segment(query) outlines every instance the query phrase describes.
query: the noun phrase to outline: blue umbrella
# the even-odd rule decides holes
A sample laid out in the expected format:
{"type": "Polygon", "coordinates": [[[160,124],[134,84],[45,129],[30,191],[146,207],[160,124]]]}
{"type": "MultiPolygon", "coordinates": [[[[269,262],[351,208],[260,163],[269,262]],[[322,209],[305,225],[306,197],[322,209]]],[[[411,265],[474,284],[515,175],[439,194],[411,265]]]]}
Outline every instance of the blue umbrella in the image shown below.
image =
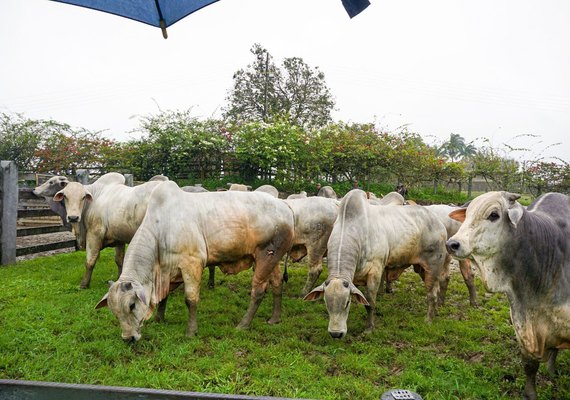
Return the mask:
{"type": "MultiPolygon", "coordinates": [[[[154,26],[161,28],[163,36],[166,40],[167,36],[166,28],[192,13],[219,0],[51,0],[97,10],[128,18],[154,26]]],[[[342,0],[343,5],[351,18],[361,12],[370,4],[368,0],[342,0]]]]}

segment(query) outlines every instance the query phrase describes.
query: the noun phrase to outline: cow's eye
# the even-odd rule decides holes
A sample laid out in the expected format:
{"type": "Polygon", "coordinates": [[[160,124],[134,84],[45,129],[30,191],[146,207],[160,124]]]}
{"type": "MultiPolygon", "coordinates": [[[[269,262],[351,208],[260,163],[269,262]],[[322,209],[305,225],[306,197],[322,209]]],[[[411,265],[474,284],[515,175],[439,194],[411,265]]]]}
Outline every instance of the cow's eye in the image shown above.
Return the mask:
{"type": "Polygon", "coordinates": [[[501,217],[499,215],[496,211],[492,211],[494,212],[491,212],[487,219],[492,222],[496,221],[497,220],[501,217]]]}
{"type": "Polygon", "coordinates": [[[131,303],[129,307],[131,312],[133,312],[134,308],[135,310],[136,303],[134,302],[132,303],[131,303]]]}

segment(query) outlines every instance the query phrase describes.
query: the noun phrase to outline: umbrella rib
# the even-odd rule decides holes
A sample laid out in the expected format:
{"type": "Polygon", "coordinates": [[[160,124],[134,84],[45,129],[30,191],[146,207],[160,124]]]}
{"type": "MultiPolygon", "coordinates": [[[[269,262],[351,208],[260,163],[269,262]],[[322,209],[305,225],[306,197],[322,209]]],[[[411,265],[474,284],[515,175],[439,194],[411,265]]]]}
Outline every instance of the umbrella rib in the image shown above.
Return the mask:
{"type": "Polygon", "coordinates": [[[168,36],[166,29],[166,23],[165,21],[160,7],[159,0],[155,0],[156,7],[158,12],[159,20],[159,25],[162,31],[162,34],[165,40],[169,37],[168,36]]]}

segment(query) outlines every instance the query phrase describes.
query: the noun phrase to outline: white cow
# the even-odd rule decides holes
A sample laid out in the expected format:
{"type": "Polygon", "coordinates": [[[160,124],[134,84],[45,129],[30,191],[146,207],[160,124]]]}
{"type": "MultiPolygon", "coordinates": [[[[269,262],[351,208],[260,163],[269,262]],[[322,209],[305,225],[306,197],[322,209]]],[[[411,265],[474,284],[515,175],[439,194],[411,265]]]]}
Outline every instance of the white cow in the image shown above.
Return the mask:
{"type": "Polygon", "coordinates": [[[293,199],[306,198],[307,196],[307,192],[305,191],[301,191],[301,192],[289,195],[287,198],[288,199],[293,199]]]}
{"type": "Polygon", "coordinates": [[[255,191],[267,193],[276,198],[279,198],[279,193],[278,189],[271,185],[267,184],[259,187],[254,190],[255,191]]]}
{"type": "Polygon", "coordinates": [[[306,283],[301,293],[303,297],[308,294],[313,287],[323,269],[322,265],[323,259],[327,251],[327,243],[337,216],[339,203],[337,200],[329,198],[312,196],[304,198],[284,200],[293,211],[295,219],[295,232],[292,249],[287,254],[295,263],[308,256],[309,268],[306,283]]]}
{"type": "Polygon", "coordinates": [[[234,183],[228,183],[229,189],[227,190],[234,191],[251,191],[252,187],[249,185],[240,184],[234,183]]]}
{"type": "Polygon", "coordinates": [[[279,261],[291,246],[293,235],[293,214],[285,203],[264,193],[245,193],[229,191],[195,194],[183,192],[174,182],[164,182],[152,192],[145,218],[128,248],[122,273],[118,281],[114,283],[97,307],[108,306],[117,317],[121,326],[123,339],[131,342],[140,339],[140,329],[145,319],[149,318],[156,305],[168,296],[170,285],[181,273],[190,315],[186,335],[193,336],[197,330],[196,315],[203,269],[209,265],[218,265],[223,272],[234,274],[247,269],[255,262],[255,267],[252,280],[250,305],[238,328],[248,327],[269,285],[273,291],[273,311],[270,323],[279,323],[281,312],[282,284],[279,261]]]}
{"type": "Polygon", "coordinates": [[[343,338],[347,331],[347,320],[351,298],[358,302],[367,306],[368,322],[368,330],[374,329],[374,321],[376,298],[384,269],[394,267],[400,268],[412,265],[422,272],[426,288],[428,305],[427,320],[431,321],[436,312],[440,284],[447,278],[450,258],[445,251],[446,229],[432,213],[420,206],[379,206],[369,204],[365,191],[353,189],[344,197],[340,206],[339,213],[328,242],[328,276],[324,283],[311,291],[304,299],[315,300],[324,296],[329,316],[329,332],[333,338],[343,338]],[[354,285],[366,285],[367,291],[366,298],[354,285]]]}
{"type": "MultiPolygon", "coordinates": [[[[447,232],[447,239],[451,238],[461,227],[461,222],[451,218],[449,215],[453,211],[461,209],[459,207],[442,204],[426,205],[425,208],[435,214],[445,227],[447,232]]],[[[458,259],[459,268],[469,293],[469,301],[471,306],[477,306],[477,294],[474,282],[474,274],[471,267],[471,261],[464,259],[458,259]]],[[[448,281],[444,282],[441,290],[442,294],[441,298],[443,299],[447,289],[448,281]]]]}
{"type": "Polygon", "coordinates": [[[126,186],[124,176],[117,173],[109,173],[104,175],[91,185],[85,185],[75,182],[69,182],[65,188],[54,195],[54,201],[64,202],[67,213],[67,220],[72,227],[80,248],[85,248],[86,252],[85,271],[81,284],[81,288],[89,287],[93,270],[101,249],[105,247],[115,247],[115,258],[120,274],[123,264],[125,244],[130,242],[145,214],[150,191],[163,182],[157,180],[133,187],[126,186]]]}

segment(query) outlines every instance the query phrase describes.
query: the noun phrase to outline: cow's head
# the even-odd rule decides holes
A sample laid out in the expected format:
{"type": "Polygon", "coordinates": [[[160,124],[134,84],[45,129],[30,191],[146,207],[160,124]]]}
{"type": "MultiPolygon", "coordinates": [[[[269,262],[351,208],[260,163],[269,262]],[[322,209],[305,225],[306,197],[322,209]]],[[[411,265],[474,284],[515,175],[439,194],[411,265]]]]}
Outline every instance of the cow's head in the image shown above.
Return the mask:
{"type": "Polygon", "coordinates": [[[82,184],[75,182],[69,182],[62,191],[61,190],[54,195],[53,200],[57,202],[64,201],[67,215],[67,221],[72,224],[80,222],[83,209],[86,203],[92,202],[92,195],[82,184]]]}
{"type": "Polygon", "coordinates": [[[512,237],[513,231],[522,218],[524,210],[522,206],[516,201],[521,195],[505,192],[489,192],[474,198],[467,207],[454,211],[449,214],[451,218],[462,222],[460,229],[446,242],[447,251],[456,258],[473,260],[480,270],[483,281],[489,291],[502,291],[504,287],[504,278],[500,273],[498,266],[503,249],[507,240],[512,237]]]}
{"type": "Polygon", "coordinates": [[[55,195],[59,191],[66,187],[69,182],[68,178],[64,176],[53,176],[48,180],[41,185],[37,187],[33,190],[33,194],[39,197],[51,197],[55,195]]]}
{"type": "Polygon", "coordinates": [[[338,278],[326,279],[324,283],[314,289],[304,297],[304,300],[313,301],[324,297],[325,302],[329,316],[329,322],[328,331],[333,338],[343,338],[347,332],[347,320],[349,312],[351,300],[352,299],[361,304],[370,305],[365,297],[356,287],[351,281],[338,278]]]}
{"type": "Polygon", "coordinates": [[[149,318],[152,313],[147,299],[148,297],[145,293],[144,287],[138,282],[128,281],[120,281],[120,280],[111,284],[108,292],[95,307],[96,309],[107,306],[118,319],[121,327],[123,340],[128,343],[133,343],[141,338],[140,330],[145,320],[149,318]]]}

